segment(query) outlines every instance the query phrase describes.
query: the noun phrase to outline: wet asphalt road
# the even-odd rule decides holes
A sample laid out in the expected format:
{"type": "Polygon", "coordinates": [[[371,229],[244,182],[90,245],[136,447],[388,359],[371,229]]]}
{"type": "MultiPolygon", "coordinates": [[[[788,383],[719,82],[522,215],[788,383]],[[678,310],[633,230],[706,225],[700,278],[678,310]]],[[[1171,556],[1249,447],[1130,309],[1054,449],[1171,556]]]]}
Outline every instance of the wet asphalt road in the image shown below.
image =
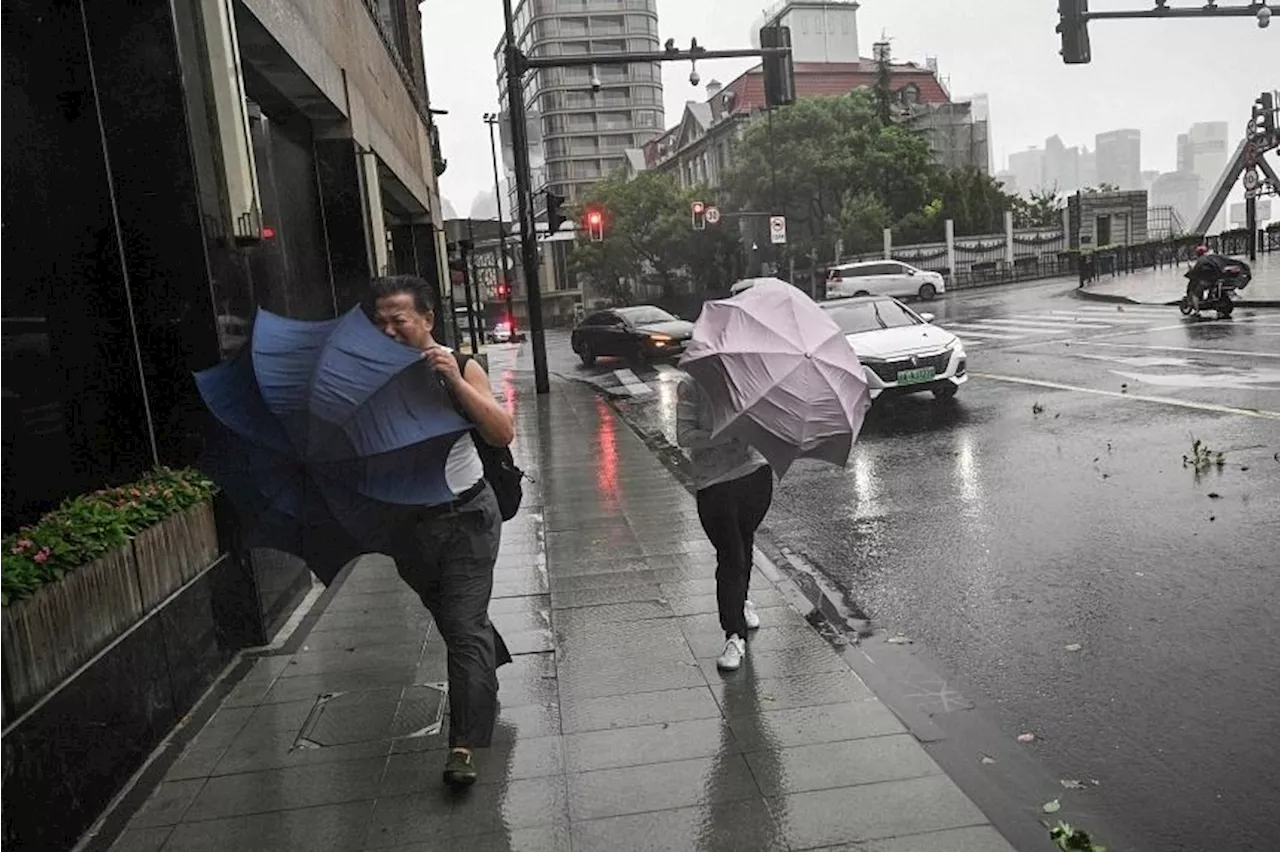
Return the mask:
{"type": "MultiPolygon", "coordinates": [[[[1086,791],[1063,791],[1064,804],[1076,800],[1142,850],[1237,850],[1275,849],[1270,813],[1280,781],[1276,736],[1280,718],[1280,311],[1239,311],[1232,320],[1192,322],[1156,309],[1092,305],[1071,298],[1062,282],[950,295],[926,308],[968,341],[971,379],[951,405],[919,395],[876,406],[846,471],[802,463],[781,483],[764,531],[772,543],[817,567],[878,630],[874,643],[896,633],[968,699],[989,715],[1011,742],[1022,732],[1035,732],[1033,750],[1055,778],[1085,781],[1086,791]],[[1226,461],[1200,474],[1182,464],[1195,436],[1226,461]]],[[[649,392],[620,395],[618,406],[641,431],[672,433],[675,374],[634,370],[649,392]]],[[[552,370],[608,386],[613,364],[588,371],[576,365],[564,339],[549,341],[552,370]]]]}

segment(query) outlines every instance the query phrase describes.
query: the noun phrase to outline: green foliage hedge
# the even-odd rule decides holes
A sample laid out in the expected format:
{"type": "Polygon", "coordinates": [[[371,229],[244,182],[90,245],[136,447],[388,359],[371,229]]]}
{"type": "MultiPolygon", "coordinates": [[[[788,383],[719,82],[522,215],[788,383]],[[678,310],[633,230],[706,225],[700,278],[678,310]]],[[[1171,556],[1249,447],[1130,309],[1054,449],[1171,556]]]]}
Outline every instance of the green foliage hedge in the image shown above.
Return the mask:
{"type": "Polygon", "coordinates": [[[136,482],[69,499],[35,523],[3,538],[0,571],[0,588],[3,605],[27,596],[108,552],[125,545],[140,532],[171,516],[207,500],[217,492],[216,486],[197,470],[160,467],[148,473],[136,482]]]}

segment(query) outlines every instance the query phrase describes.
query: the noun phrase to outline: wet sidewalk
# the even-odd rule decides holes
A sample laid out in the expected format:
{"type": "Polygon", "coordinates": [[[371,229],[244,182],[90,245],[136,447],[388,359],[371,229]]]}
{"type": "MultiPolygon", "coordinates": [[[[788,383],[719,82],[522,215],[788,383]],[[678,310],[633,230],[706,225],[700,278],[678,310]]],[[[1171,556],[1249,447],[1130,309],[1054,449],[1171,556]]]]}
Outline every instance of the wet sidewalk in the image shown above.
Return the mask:
{"type": "Polygon", "coordinates": [[[517,658],[500,672],[502,709],[495,747],[479,758],[480,783],[458,796],[443,790],[440,777],[446,750],[445,650],[420,602],[401,583],[389,559],[367,558],[351,568],[293,652],[261,657],[170,767],[113,848],[122,852],[210,850],[473,850],[477,852],[624,852],[628,850],[862,850],[866,852],[1010,852],[1011,848],[837,653],[757,570],[751,588],[764,625],[753,636],[744,669],[725,676],[714,667],[723,643],[715,612],[714,559],[698,525],[692,497],[615,414],[586,388],[554,380],[550,397],[536,399],[524,359],[510,350],[490,356],[495,387],[517,416],[517,458],[534,479],[520,515],[505,527],[491,614],[517,658]]]}
{"type": "MultiPolygon", "coordinates": [[[[1131,302],[1145,304],[1174,304],[1182,297],[1186,286],[1185,272],[1189,264],[1174,265],[1113,276],[1106,274],[1075,292],[1076,296],[1089,300],[1131,302]]],[[[1257,262],[1250,264],[1253,274],[1250,284],[1237,293],[1241,306],[1280,307],[1280,253],[1259,253],[1257,262]]]]}

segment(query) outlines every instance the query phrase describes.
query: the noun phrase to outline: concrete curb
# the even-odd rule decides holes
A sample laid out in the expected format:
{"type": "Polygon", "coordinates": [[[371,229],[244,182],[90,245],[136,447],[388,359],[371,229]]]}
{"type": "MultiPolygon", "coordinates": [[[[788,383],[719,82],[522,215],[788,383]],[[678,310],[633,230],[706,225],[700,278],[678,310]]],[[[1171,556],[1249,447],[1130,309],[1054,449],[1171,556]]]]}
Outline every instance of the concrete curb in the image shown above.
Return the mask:
{"type": "MultiPolygon", "coordinates": [[[[1155,301],[1142,301],[1118,294],[1102,293],[1081,288],[1070,291],[1073,297],[1085,301],[1090,301],[1113,304],[1127,304],[1177,307],[1179,300],[1161,302],[1155,301]]],[[[1280,308],[1280,300],[1236,300],[1235,306],[1245,308],[1280,308]]]]}

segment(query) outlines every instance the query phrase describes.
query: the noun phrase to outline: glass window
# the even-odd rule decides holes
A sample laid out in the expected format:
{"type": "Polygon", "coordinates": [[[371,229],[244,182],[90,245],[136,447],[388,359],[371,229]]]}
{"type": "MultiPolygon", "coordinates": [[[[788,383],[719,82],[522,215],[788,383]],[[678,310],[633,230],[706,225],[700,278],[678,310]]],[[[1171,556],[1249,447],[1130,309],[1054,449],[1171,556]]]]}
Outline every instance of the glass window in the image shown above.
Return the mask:
{"type": "Polygon", "coordinates": [[[594,39],[592,43],[592,52],[599,53],[623,53],[627,51],[627,41],[619,39],[594,39]]]}
{"type": "Polygon", "coordinates": [[[565,17],[559,19],[559,31],[561,35],[574,37],[581,36],[586,36],[588,33],[588,19],[575,17],[565,17]]]}
{"type": "Polygon", "coordinates": [[[619,309],[615,312],[632,325],[639,326],[675,321],[676,317],[659,308],[651,306],[638,306],[619,309]]]}
{"type": "Polygon", "coordinates": [[[591,31],[593,35],[622,35],[625,31],[625,19],[621,16],[593,16],[591,19],[591,31]]]}
{"type": "Polygon", "coordinates": [[[921,320],[893,299],[869,299],[841,304],[824,309],[845,335],[889,328],[897,328],[920,324],[921,320]]]}

